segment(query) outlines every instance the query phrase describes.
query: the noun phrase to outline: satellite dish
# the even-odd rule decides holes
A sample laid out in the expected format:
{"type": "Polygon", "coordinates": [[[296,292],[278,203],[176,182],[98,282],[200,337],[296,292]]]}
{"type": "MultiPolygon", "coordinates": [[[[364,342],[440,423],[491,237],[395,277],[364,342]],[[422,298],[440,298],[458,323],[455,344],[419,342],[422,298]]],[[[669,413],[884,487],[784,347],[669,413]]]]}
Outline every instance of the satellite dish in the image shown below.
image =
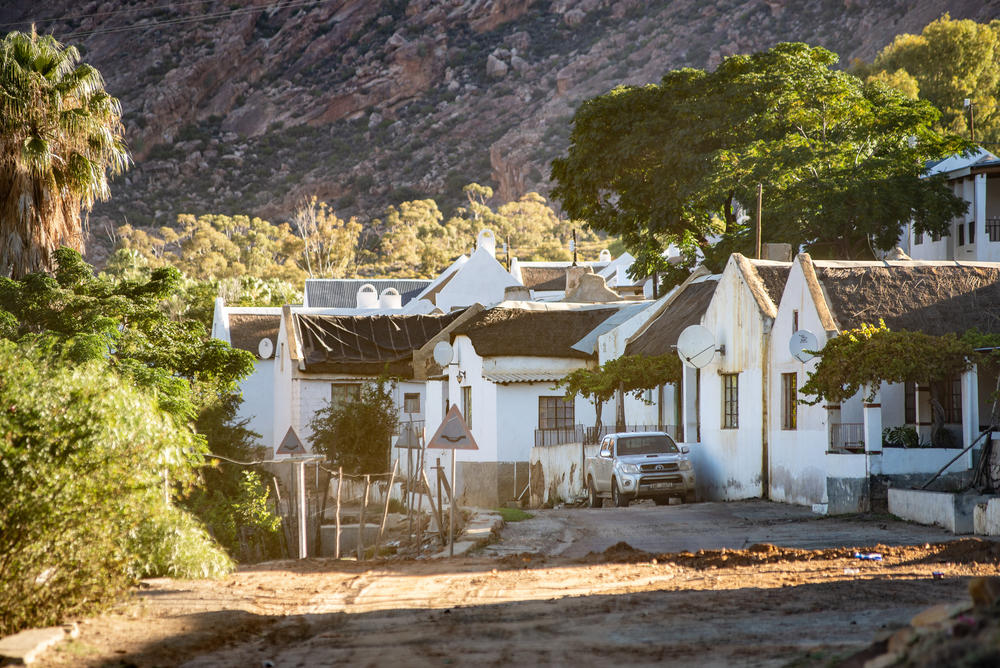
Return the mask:
{"type": "Polygon", "coordinates": [[[438,365],[444,367],[451,363],[453,356],[453,349],[451,345],[448,341],[440,341],[433,347],[433,359],[438,365]]]}
{"type": "Polygon", "coordinates": [[[818,340],[815,334],[808,330],[803,329],[795,332],[791,337],[789,343],[789,350],[793,357],[804,363],[810,360],[815,356],[813,352],[819,349],[819,345],[818,340]]]}
{"type": "Polygon", "coordinates": [[[695,368],[703,368],[711,362],[716,352],[716,346],[714,337],[710,330],[703,326],[695,324],[687,327],[680,334],[677,340],[676,349],[683,362],[695,368]]]}
{"type": "Polygon", "coordinates": [[[269,338],[263,338],[259,341],[258,348],[259,356],[263,359],[268,359],[272,356],[274,348],[273,343],[269,338]]]}

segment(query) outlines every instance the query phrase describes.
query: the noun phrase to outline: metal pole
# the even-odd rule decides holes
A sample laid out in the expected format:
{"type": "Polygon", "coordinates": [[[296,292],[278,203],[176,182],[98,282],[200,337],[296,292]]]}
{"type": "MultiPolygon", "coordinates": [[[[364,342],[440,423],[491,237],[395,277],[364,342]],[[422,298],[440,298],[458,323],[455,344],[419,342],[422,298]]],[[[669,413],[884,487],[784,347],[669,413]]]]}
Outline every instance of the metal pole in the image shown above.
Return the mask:
{"type": "Polygon", "coordinates": [[[577,233],[575,227],[573,230],[573,266],[577,266],[577,233]]]}
{"type": "Polygon", "coordinates": [[[974,114],[974,103],[970,100],[969,108],[970,120],[970,136],[973,143],[975,142],[975,137],[974,114]]]}
{"type": "Polygon", "coordinates": [[[756,259],[761,259],[761,249],[762,245],[761,241],[762,233],[762,183],[759,182],[757,192],[757,206],[756,229],[756,251],[755,255],[756,259]]]}
{"type": "Polygon", "coordinates": [[[343,482],[343,471],[342,467],[338,467],[338,485],[336,497],[336,515],[335,519],[336,531],[336,540],[334,557],[339,560],[340,556],[341,534],[341,498],[343,482]]]}
{"type": "Polygon", "coordinates": [[[297,488],[298,522],[298,551],[299,559],[303,559],[307,557],[306,525],[307,514],[304,475],[304,461],[297,461],[295,465],[297,488]]]}
{"type": "Polygon", "coordinates": [[[451,467],[452,477],[449,520],[450,520],[449,535],[450,543],[449,556],[454,557],[454,534],[455,524],[456,496],[457,492],[456,487],[457,482],[456,477],[456,451],[453,447],[451,451],[451,467]]]}

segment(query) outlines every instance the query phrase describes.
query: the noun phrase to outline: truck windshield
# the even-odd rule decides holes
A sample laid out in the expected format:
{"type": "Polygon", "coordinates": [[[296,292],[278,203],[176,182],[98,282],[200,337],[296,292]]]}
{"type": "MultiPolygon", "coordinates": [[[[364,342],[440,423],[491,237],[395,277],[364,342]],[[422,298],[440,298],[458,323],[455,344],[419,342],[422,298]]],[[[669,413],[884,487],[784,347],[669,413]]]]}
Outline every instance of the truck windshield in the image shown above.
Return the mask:
{"type": "Polygon", "coordinates": [[[677,453],[678,449],[673,440],[667,435],[655,435],[620,437],[617,442],[617,451],[619,456],[626,455],[635,455],[669,453],[677,453]]]}

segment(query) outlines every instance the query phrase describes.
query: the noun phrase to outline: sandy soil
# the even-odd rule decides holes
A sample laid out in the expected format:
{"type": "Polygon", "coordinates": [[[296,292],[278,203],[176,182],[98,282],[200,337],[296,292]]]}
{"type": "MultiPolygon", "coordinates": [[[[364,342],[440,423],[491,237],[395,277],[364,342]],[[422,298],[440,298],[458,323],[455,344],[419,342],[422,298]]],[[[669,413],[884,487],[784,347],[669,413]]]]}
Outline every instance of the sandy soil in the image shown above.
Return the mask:
{"type": "Polygon", "coordinates": [[[310,666],[349,662],[353,665],[619,665],[824,665],[854,653],[878,637],[907,624],[913,615],[937,602],[967,600],[967,578],[1000,572],[1000,544],[974,539],[905,547],[867,546],[883,555],[883,562],[858,560],[851,548],[808,550],[761,544],[742,550],[717,550],[653,555],[621,544],[579,559],[528,554],[441,560],[403,560],[368,564],[317,559],[256,565],[219,581],[151,580],[114,614],[81,622],[81,636],[42,657],[42,666],[310,666]]]}

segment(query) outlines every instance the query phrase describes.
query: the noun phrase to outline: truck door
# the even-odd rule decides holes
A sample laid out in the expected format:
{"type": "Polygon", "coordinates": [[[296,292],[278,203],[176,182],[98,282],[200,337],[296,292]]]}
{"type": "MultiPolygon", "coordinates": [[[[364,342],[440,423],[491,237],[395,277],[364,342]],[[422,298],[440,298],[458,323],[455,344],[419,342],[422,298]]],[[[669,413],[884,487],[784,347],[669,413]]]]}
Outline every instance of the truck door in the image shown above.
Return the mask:
{"type": "Polygon", "coordinates": [[[595,464],[595,470],[596,484],[599,490],[603,492],[611,491],[611,480],[613,464],[613,440],[610,436],[606,436],[601,443],[599,452],[595,464]]]}

